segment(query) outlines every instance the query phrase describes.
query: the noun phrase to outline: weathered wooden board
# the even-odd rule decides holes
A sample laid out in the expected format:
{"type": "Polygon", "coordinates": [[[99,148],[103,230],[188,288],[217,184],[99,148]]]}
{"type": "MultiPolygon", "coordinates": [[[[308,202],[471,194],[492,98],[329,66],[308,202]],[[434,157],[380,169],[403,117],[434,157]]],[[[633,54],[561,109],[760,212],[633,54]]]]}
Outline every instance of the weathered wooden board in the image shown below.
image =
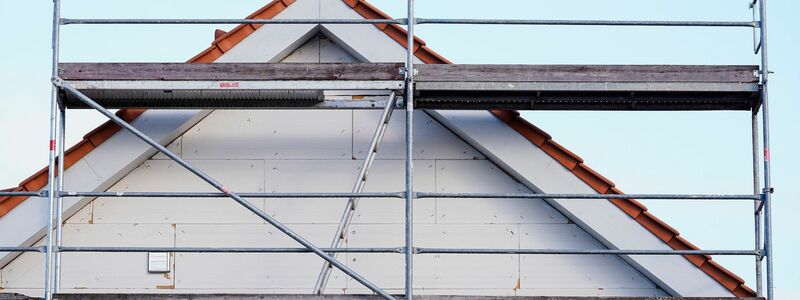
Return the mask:
{"type": "MultiPolygon", "coordinates": [[[[740,65],[488,65],[484,64],[442,65],[420,65],[415,66],[419,74],[415,77],[416,107],[422,109],[468,109],[583,110],[751,110],[759,104],[758,66],[740,65]]],[[[301,63],[285,64],[263,63],[188,64],[166,63],[66,63],[60,65],[60,76],[105,106],[180,107],[304,107],[322,100],[316,97],[280,96],[294,102],[287,104],[259,101],[234,102],[238,100],[273,98],[256,93],[265,90],[296,90],[402,89],[401,63],[301,63]],[[225,101],[203,102],[206,98],[225,101]],[[298,103],[303,98],[311,103],[298,103]],[[375,84],[389,82],[388,86],[375,84]]],[[[83,106],[71,97],[67,97],[68,106],[83,106]]],[[[319,59],[319,49],[312,54],[319,59]]]]}
{"type": "Polygon", "coordinates": [[[402,80],[402,75],[398,71],[402,64],[392,63],[347,63],[225,63],[203,64],[163,63],[61,63],[59,67],[59,75],[66,80],[402,80]]]}
{"type": "Polygon", "coordinates": [[[758,66],[736,65],[517,65],[454,64],[450,65],[416,65],[419,74],[415,79],[419,81],[451,81],[455,82],[470,81],[482,82],[486,81],[539,82],[694,82],[757,82],[758,78],[754,72],[758,70],[758,66]]]}
{"type": "MultiPolygon", "coordinates": [[[[418,70],[417,82],[462,82],[466,81],[483,82],[487,81],[510,82],[706,82],[737,83],[758,82],[758,66],[742,65],[498,65],[476,64],[424,65],[415,66],[418,70]]],[[[403,65],[396,63],[293,63],[289,64],[269,63],[230,63],[208,64],[158,63],[61,63],[59,67],[60,76],[66,80],[402,80],[402,74],[398,71],[403,65]]]]}

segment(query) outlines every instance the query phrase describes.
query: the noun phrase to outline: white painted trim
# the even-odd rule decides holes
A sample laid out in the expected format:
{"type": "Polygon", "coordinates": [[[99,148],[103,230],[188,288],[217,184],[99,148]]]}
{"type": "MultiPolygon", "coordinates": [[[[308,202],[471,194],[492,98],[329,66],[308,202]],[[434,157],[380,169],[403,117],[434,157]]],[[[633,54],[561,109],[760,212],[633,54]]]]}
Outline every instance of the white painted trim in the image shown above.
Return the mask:
{"type": "MultiPolygon", "coordinates": [[[[144,143],[127,131],[121,130],[65,171],[65,191],[104,191],[145,160],[155,154],[156,150],[144,143]]],[[[30,246],[45,235],[47,220],[47,199],[32,197],[23,202],[0,219],[0,245],[9,245],[30,246]]],[[[191,110],[147,110],[130,124],[163,145],[168,144],[206,116],[211,111],[191,110]]],[[[64,198],[64,219],[67,219],[92,200],[91,198],[64,198]]],[[[0,266],[4,266],[16,257],[19,253],[1,252],[0,257],[0,266]]]]}

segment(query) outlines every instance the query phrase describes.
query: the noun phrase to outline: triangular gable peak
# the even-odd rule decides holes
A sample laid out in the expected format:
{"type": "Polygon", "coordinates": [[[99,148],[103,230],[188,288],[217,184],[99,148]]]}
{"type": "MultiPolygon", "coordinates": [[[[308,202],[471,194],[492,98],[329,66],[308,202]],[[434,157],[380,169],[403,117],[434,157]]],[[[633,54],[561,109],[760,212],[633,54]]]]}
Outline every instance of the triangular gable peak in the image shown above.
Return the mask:
{"type": "MultiPolygon", "coordinates": [[[[586,166],[579,157],[555,142],[548,135],[520,117],[518,113],[510,111],[492,111],[496,117],[552,158],[599,194],[621,194],[613,183],[586,166]]],[[[678,232],[648,212],[644,206],[634,200],[610,200],[613,204],[650,232],[658,239],[673,249],[690,250],[698,248],[679,236],[678,232]]],[[[236,46],[258,31],[260,27],[273,25],[243,24],[225,33],[219,33],[210,47],[188,61],[192,63],[207,63],[217,61],[224,61],[224,54],[230,51],[236,51],[236,46]]],[[[754,292],[744,285],[743,280],[717,264],[709,256],[687,255],[686,259],[736,296],[754,296],[754,292]]],[[[85,136],[83,140],[66,152],[65,167],[70,167],[114,135],[120,128],[112,123],[107,122],[85,136]]],[[[312,1],[298,0],[275,0],[253,13],[247,18],[295,18],[283,12],[297,4],[312,1]]],[[[363,18],[374,19],[386,19],[391,18],[365,1],[355,0],[342,0],[345,5],[363,18]]],[[[336,26],[342,27],[347,25],[308,25],[312,28],[308,30],[294,43],[303,43],[311,36],[322,32],[346,48],[351,45],[336,33],[336,26]]],[[[451,63],[427,47],[424,41],[415,38],[414,54],[422,63],[451,63]]],[[[47,183],[46,168],[25,180],[14,190],[23,191],[35,191],[44,188],[47,183]]],[[[377,29],[404,48],[407,36],[405,30],[397,25],[375,24],[377,29]]],[[[24,201],[27,197],[2,197],[0,201],[0,217],[6,215],[15,207],[24,201]]],[[[134,121],[144,110],[131,109],[123,109],[117,113],[128,121],[134,121]]],[[[274,54],[270,61],[288,56],[299,44],[293,44],[274,54]]],[[[370,60],[359,56],[359,52],[352,49],[345,49],[352,55],[360,60],[369,61],[382,61],[381,57],[370,60]]],[[[334,5],[339,1],[322,1],[323,4],[334,5]]],[[[399,61],[395,57],[389,61],[399,61]]]]}

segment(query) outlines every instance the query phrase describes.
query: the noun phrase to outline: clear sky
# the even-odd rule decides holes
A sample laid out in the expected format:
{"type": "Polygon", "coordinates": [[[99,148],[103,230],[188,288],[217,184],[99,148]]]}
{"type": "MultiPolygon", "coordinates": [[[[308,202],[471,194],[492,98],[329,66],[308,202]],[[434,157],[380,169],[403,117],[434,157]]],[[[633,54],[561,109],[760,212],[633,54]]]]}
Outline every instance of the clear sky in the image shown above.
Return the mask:
{"type": "MultiPolygon", "coordinates": [[[[750,113],[740,112],[524,112],[523,116],[547,132],[627,193],[703,193],[739,194],[752,193],[750,113]]],[[[758,64],[758,57],[752,53],[752,32],[745,28],[648,28],[421,25],[416,30],[429,46],[456,63],[585,64],[758,64]]],[[[14,186],[47,163],[50,60],[51,1],[3,1],[0,7],[2,42],[0,49],[0,81],[5,89],[0,95],[0,187],[14,186]]],[[[771,110],[774,204],[776,295],[781,299],[800,299],[800,261],[795,253],[800,246],[797,234],[800,186],[798,180],[800,142],[798,138],[800,103],[791,91],[800,80],[797,55],[800,51],[800,26],[795,19],[800,11],[799,1],[769,0],[769,45],[771,70],[771,110]]],[[[499,1],[417,0],[417,17],[466,18],[712,20],[746,21],[752,19],[747,0],[659,0],[645,1],[625,0],[499,1]]],[[[62,61],[80,62],[182,62],[209,46],[215,28],[229,29],[230,25],[134,26],[72,26],[64,27],[62,39],[62,61]]],[[[751,202],[728,204],[713,202],[646,202],[651,211],[678,229],[688,239],[704,249],[747,249],[753,246],[751,202]]],[[[63,17],[80,18],[241,18],[265,4],[266,0],[103,1],[99,0],[63,0],[63,17]]],[[[96,112],[72,110],[68,114],[68,143],[72,144],[104,120],[96,112]]],[[[715,257],[755,287],[752,257],[715,257]]],[[[395,17],[405,16],[405,0],[374,0],[370,2],[395,17]]]]}

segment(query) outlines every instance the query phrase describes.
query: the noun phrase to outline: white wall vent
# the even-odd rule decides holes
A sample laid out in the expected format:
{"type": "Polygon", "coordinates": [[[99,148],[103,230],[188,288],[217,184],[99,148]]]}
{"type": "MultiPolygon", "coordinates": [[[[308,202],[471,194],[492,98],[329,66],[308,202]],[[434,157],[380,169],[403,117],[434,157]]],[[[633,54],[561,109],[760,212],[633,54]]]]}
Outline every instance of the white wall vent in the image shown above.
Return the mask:
{"type": "Polygon", "coordinates": [[[149,252],[148,255],[148,272],[153,273],[165,273],[170,272],[170,259],[169,253],[163,252],[149,252]]]}

